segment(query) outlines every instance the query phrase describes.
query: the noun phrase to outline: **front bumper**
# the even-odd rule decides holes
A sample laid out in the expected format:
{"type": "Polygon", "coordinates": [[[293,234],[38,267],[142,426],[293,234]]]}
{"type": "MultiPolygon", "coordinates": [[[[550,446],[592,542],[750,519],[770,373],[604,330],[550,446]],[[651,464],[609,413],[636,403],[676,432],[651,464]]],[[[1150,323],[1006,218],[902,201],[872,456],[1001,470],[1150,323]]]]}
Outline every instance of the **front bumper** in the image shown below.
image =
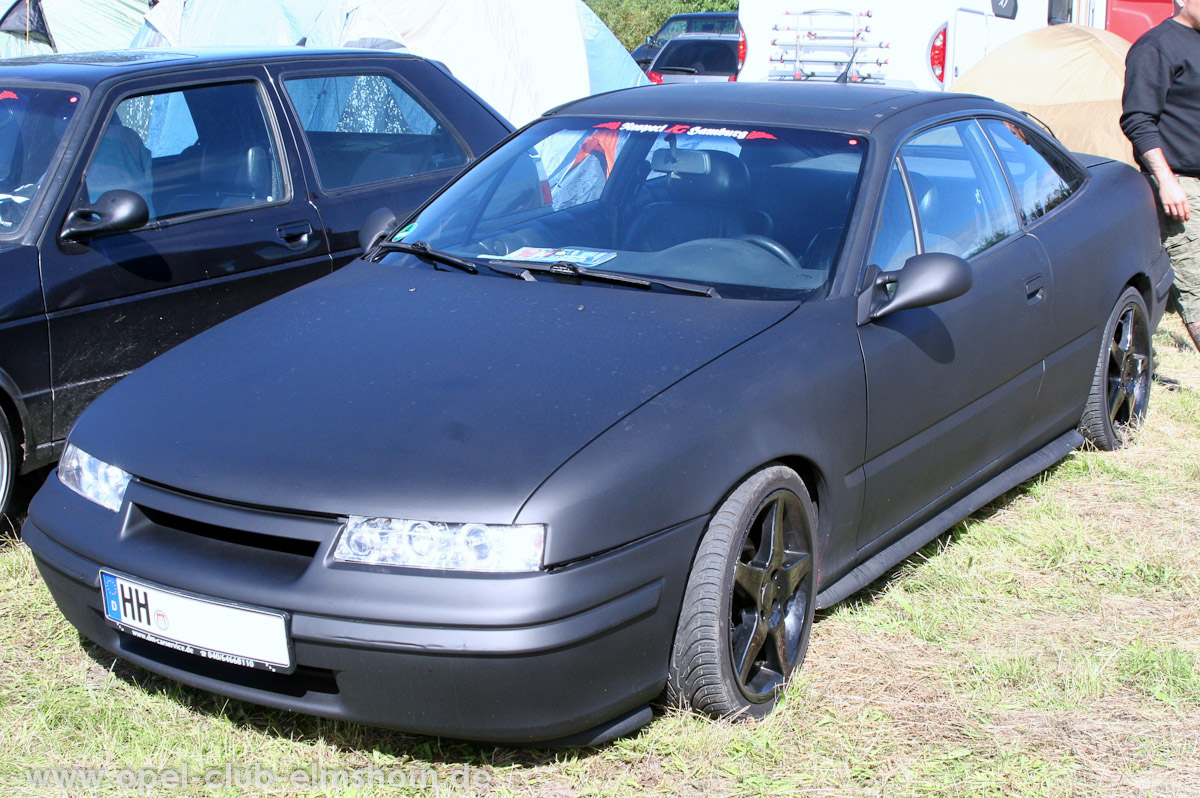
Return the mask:
{"type": "Polygon", "coordinates": [[[73,494],[53,474],[31,504],[23,535],[61,612],[83,635],[114,654],[154,672],[212,692],[268,706],[436,736],[525,744],[575,738],[585,743],[633,729],[650,716],[644,708],[664,687],[669,653],[691,559],[704,524],[701,518],[592,559],[535,574],[510,576],[452,574],[349,566],[328,561],[338,520],[305,518],[221,504],[134,482],[121,514],[114,514],[73,494]],[[99,579],[101,565],[139,579],[219,599],[287,612],[297,668],[291,674],[272,673],[211,661],[138,639],[112,628],[103,618],[99,579]]]}

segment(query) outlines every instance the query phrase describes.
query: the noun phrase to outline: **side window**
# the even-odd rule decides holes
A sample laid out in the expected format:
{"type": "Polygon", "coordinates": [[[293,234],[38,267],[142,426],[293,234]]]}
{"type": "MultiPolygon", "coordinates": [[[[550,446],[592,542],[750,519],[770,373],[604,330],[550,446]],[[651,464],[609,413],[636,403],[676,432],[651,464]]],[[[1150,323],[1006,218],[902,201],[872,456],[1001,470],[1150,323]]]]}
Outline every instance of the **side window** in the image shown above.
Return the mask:
{"type": "Polygon", "coordinates": [[[1013,122],[990,119],[982,122],[1002,162],[1017,199],[1019,211],[1023,222],[1030,223],[1052,210],[1064,201],[1083,183],[1084,177],[1065,157],[1033,132],[1013,122]]]}
{"type": "Polygon", "coordinates": [[[923,251],[947,252],[968,259],[1016,233],[1019,228],[1008,190],[998,166],[977,125],[972,122],[958,122],[921,133],[908,141],[901,149],[901,156],[909,176],[921,229],[923,251]]]}
{"type": "Polygon", "coordinates": [[[674,20],[667,23],[660,29],[655,38],[660,45],[673,38],[687,31],[687,20],[674,20]]]}
{"type": "Polygon", "coordinates": [[[893,271],[902,267],[907,259],[917,254],[914,224],[907,191],[898,162],[894,162],[884,195],[879,222],[869,262],[876,264],[882,271],[893,271]]]}
{"type": "Polygon", "coordinates": [[[340,189],[382,181],[416,176],[466,164],[467,154],[453,134],[426,108],[393,78],[378,74],[325,76],[285,79],[284,85],[296,111],[313,156],[321,185],[327,189],[340,189]]]}
{"type": "Polygon", "coordinates": [[[146,200],[152,220],[205,211],[271,203],[283,197],[282,174],[276,142],[269,127],[257,83],[245,82],[206,86],[130,97],[121,102],[108,122],[86,174],[86,196],[92,203],[107,190],[124,189],[136,192],[146,200]]]}

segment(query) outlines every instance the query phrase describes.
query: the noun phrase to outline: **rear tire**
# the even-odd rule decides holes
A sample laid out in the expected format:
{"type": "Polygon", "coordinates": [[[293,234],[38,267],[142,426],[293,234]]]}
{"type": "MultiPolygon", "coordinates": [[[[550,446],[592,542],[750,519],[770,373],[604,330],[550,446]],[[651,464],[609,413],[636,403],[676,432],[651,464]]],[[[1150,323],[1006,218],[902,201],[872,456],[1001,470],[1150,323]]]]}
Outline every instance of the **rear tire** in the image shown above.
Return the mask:
{"type": "Polygon", "coordinates": [[[1143,420],[1148,408],[1153,365],[1148,312],[1141,294],[1131,287],[1126,289],[1118,300],[1106,324],[1092,386],[1079,427],[1083,435],[1099,449],[1108,451],[1118,449],[1127,442],[1132,432],[1143,420]]]}
{"type": "Polygon", "coordinates": [[[11,433],[7,421],[2,412],[0,412],[0,514],[8,511],[8,504],[12,494],[12,487],[15,477],[16,468],[15,457],[15,449],[11,433]]]}
{"type": "Polygon", "coordinates": [[[688,580],[669,665],[667,693],[671,703],[718,717],[763,717],[773,709],[791,676],[803,661],[811,630],[815,600],[814,538],[816,511],[803,482],[793,469],[772,465],[750,476],[731,494],[712,519],[702,539],[688,580]]]}

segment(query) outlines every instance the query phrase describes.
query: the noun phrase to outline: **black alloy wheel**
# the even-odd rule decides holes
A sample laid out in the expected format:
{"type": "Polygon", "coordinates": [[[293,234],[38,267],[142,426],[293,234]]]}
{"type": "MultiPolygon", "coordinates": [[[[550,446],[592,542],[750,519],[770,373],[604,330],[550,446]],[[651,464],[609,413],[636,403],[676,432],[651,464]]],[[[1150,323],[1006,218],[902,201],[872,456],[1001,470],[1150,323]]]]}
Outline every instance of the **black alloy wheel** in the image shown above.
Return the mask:
{"type": "Polygon", "coordinates": [[[814,544],[816,513],[806,487],[795,472],[783,466],[770,466],[752,475],[734,491],[715,514],[701,542],[685,594],[669,669],[668,692],[674,702],[718,717],[762,717],[771,711],[789,680],[803,660],[811,629],[815,601],[814,544]]]}
{"type": "Polygon", "coordinates": [[[1148,409],[1153,368],[1153,359],[1148,314],[1143,298],[1135,288],[1127,288],[1116,304],[1106,326],[1092,387],[1080,425],[1081,433],[1099,449],[1110,450],[1120,448],[1144,418],[1148,409]]]}

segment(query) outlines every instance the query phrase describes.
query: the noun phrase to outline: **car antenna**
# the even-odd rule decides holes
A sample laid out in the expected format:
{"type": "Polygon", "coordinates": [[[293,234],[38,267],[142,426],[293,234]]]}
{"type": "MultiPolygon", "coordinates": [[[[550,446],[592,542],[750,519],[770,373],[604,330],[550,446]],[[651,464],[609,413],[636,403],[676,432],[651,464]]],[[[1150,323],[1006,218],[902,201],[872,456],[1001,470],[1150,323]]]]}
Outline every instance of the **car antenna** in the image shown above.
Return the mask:
{"type": "Polygon", "coordinates": [[[850,82],[850,71],[852,68],[859,49],[856,45],[852,50],[844,70],[839,75],[834,82],[840,84],[845,84],[850,82]]]}

